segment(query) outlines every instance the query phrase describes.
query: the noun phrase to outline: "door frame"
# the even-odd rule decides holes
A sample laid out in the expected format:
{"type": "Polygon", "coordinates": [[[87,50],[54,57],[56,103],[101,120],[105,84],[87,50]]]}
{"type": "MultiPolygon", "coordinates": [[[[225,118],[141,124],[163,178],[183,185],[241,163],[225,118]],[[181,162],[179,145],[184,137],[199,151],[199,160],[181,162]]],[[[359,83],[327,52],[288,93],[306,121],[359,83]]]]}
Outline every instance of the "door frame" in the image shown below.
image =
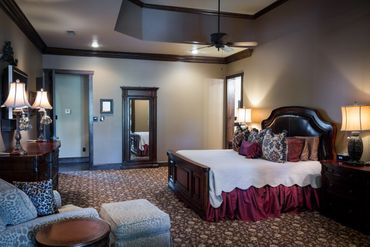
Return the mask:
{"type": "Polygon", "coordinates": [[[243,107],[244,101],[243,99],[244,95],[244,87],[243,83],[244,79],[244,72],[239,72],[241,73],[238,73],[226,76],[224,82],[224,118],[223,116],[224,122],[224,148],[229,148],[229,146],[227,138],[227,126],[228,128],[227,121],[227,114],[228,104],[227,97],[228,93],[227,89],[228,89],[227,81],[236,77],[241,77],[241,104],[243,107]]]}
{"type": "MultiPolygon", "coordinates": [[[[52,77],[53,99],[55,99],[55,75],[58,74],[65,74],[72,75],[87,76],[88,82],[88,111],[89,145],[89,167],[90,171],[93,167],[94,163],[94,146],[93,123],[93,79],[94,71],[76,70],[53,69],[52,70],[52,77]]],[[[54,123],[53,125],[53,135],[55,135],[56,131],[56,127],[54,123]]],[[[52,111],[53,122],[55,122],[55,111],[52,111]]]]}

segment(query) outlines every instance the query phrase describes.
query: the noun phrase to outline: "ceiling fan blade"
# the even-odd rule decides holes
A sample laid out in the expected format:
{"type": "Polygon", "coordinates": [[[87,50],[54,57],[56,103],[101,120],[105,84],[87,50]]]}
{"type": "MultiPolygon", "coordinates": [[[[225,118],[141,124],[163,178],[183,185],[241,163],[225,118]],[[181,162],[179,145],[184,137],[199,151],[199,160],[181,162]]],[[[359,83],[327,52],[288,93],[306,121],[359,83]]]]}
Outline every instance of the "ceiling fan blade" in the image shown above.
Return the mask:
{"type": "Polygon", "coordinates": [[[212,44],[202,47],[198,47],[191,50],[199,50],[211,47],[214,45],[212,44]]]}
{"type": "Polygon", "coordinates": [[[256,42],[228,42],[227,45],[233,47],[248,48],[252,48],[258,45],[258,43],[256,42]]]}

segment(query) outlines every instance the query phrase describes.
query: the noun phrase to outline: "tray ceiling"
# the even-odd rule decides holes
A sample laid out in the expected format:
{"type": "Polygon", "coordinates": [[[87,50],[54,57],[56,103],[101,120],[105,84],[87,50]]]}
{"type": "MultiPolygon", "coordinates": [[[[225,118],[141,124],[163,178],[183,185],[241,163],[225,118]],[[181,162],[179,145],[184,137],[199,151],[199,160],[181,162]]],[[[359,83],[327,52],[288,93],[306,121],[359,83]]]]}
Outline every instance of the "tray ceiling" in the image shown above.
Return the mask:
{"type": "MultiPolygon", "coordinates": [[[[106,1],[96,0],[16,0],[15,1],[47,46],[52,47],[75,49],[105,51],[149,53],[183,55],[192,56],[191,51],[194,45],[189,44],[171,43],[141,40],[121,33],[114,30],[115,26],[122,2],[121,0],[108,0],[106,1]],[[101,45],[97,48],[92,48],[91,43],[95,40],[101,45]],[[70,30],[74,31],[75,35],[73,36],[66,34],[70,30]]],[[[252,14],[268,6],[275,1],[271,0],[224,0],[222,4],[222,11],[248,14],[252,14]]],[[[145,3],[166,5],[211,10],[217,9],[217,0],[181,0],[174,1],[172,0],[145,0],[145,3]]],[[[226,57],[243,50],[240,48],[233,48],[233,52],[222,52],[212,47],[210,48],[202,49],[197,56],[226,57]]]]}

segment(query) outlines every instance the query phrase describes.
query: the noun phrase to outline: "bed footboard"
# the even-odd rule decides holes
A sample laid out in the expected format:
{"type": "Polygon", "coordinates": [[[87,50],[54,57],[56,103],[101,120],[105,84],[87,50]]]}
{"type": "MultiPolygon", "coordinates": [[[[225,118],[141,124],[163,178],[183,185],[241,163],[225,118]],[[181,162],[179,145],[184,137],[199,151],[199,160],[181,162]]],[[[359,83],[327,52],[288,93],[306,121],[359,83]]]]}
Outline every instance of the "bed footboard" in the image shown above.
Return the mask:
{"type": "Polygon", "coordinates": [[[208,190],[209,186],[209,170],[210,168],[201,164],[191,161],[184,157],[170,150],[167,152],[168,158],[168,184],[169,188],[173,190],[176,196],[197,213],[201,218],[205,219],[206,213],[208,207],[209,201],[209,194],[208,190]]]}

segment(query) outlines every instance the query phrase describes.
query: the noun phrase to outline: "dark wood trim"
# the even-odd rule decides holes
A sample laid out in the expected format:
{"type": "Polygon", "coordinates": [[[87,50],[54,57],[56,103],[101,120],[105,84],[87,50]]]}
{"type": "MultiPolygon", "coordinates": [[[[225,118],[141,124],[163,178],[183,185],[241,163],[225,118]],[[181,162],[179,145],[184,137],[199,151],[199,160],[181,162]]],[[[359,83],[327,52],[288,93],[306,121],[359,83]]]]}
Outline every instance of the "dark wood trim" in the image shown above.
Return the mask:
{"type": "Polygon", "coordinates": [[[223,134],[224,140],[224,147],[225,149],[230,148],[228,143],[229,141],[227,138],[227,126],[228,128],[227,121],[227,111],[228,107],[227,98],[227,82],[228,80],[236,77],[241,76],[241,101],[242,107],[244,104],[244,99],[243,101],[244,93],[244,72],[239,72],[241,73],[238,73],[226,76],[224,82],[224,118],[223,116],[224,122],[224,136],[223,134]]]}
{"type": "MultiPolygon", "coordinates": [[[[199,9],[182,7],[171,6],[152,4],[145,3],[140,0],[127,0],[137,5],[142,8],[154,9],[159,10],[179,12],[195,14],[209,15],[216,16],[218,15],[218,11],[214,10],[199,9]]],[[[252,20],[256,19],[281,5],[289,0],[277,0],[277,1],[264,8],[256,13],[252,15],[251,14],[247,14],[227,12],[221,12],[221,16],[223,17],[234,18],[239,18],[252,20]]]]}
{"type": "Polygon", "coordinates": [[[29,39],[36,47],[40,52],[43,52],[46,48],[47,46],[26,17],[14,0],[4,0],[0,1],[0,8],[2,8],[5,12],[14,22],[29,39]]]}
{"type": "Polygon", "coordinates": [[[89,161],[89,157],[74,157],[72,158],[59,158],[59,164],[74,163],[88,163],[89,161]]]}
{"type": "Polygon", "coordinates": [[[157,93],[158,87],[133,87],[121,86],[122,94],[122,159],[122,169],[131,168],[158,167],[157,160],[157,93]],[[130,147],[130,117],[130,110],[129,108],[131,99],[142,99],[149,100],[149,133],[150,131],[149,140],[149,155],[148,160],[131,160],[130,157],[131,150],[130,147]]]}
{"type": "Polygon", "coordinates": [[[259,11],[253,15],[254,18],[252,19],[256,19],[264,15],[265,14],[266,14],[274,9],[287,2],[289,0],[278,0],[276,1],[263,9],[259,11]]]}
{"type": "Polygon", "coordinates": [[[253,50],[253,49],[248,48],[250,49],[243,50],[239,52],[224,58],[224,64],[228,64],[245,58],[252,56],[253,50]]]}
{"type": "Polygon", "coordinates": [[[43,54],[62,55],[76,56],[99,57],[112,58],[131,59],[146,60],[169,61],[175,61],[197,63],[222,64],[224,64],[224,58],[211,57],[201,56],[189,56],[165,54],[147,53],[122,52],[108,51],[83,50],[81,49],[72,49],[62,48],[48,47],[43,54]]]}
{"type": "Polygon", "coordinates": [[[85,70],[87,71],[81,70],[71,70],[61,69],[57,69],[43,68],[46,70],[53,70],[58,74],[65,74],[82,75],[94,75],[94,71],[89,71],[85,70]]]}
{"type": "MultiPolygon", "coordinates": [[[[183,7],[171,6],[163,5],[151,4],[145,3],[140,0],[128,0],[131,2],[143,8],[154,9],[159,10],[170,11],[188,13],[195,14],[208,15],[217,16],[218,12],[215,10],[198,9],[192,8],[183,7]]],[[[254,15],[238,13],[226,12],[221,12],[220,16],[225,17],[234,18],[251,19],[255,19],[254,15]]]]}

